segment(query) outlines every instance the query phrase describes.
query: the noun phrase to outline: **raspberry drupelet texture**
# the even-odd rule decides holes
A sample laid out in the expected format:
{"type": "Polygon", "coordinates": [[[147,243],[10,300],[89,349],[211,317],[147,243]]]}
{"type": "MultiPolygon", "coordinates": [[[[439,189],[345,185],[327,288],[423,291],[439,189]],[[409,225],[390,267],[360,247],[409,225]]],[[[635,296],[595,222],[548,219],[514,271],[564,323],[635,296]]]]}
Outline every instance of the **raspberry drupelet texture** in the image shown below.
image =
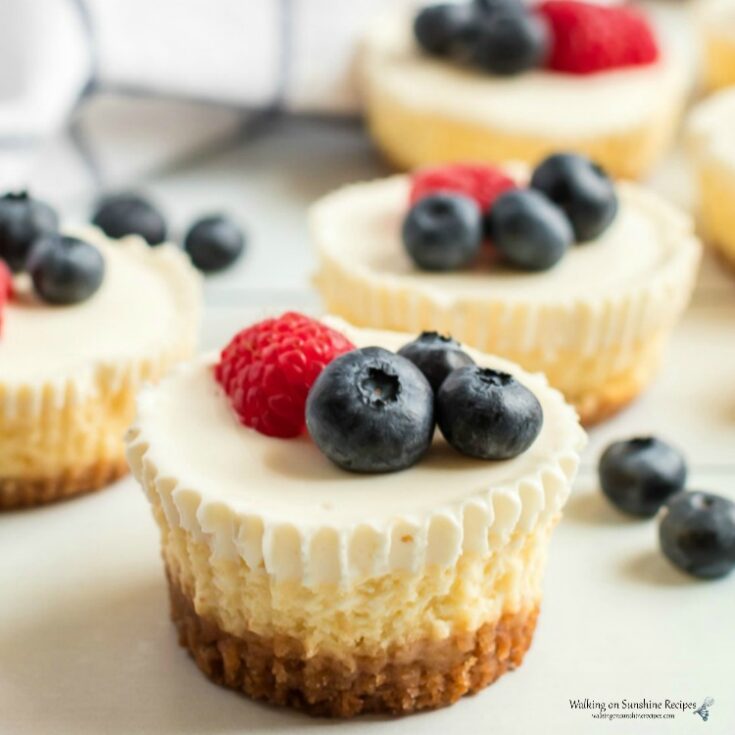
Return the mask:
{"type": "Polygon", "coordinates": [[[422,169],[413,174],[410,195],[410,204],[412,205],[423,197],[439,191],[461,193],[475,200],[482,211],[487,211],[499,195],[517,186],[513,179],[500,169],[496,167],[478,164],[453,164],[422,169]]]}
{"type": "Polygon", "coordinates": [[[224,349],[214,369],[215,377],[225,391],[241,423],[269,436],[284,438],[299,436],[305,429],[305,403],[310,388],[325,366],[338,356],[354,349],[354,345],[340,333],[309,317],[295,312],[288,312],[277,318],[266,319],[239,332],[224,349]]]}
{"type": "Polygon", "coordinates": [[[610,69],[651,64],[659,58],[659,50],[654,31],[645,15],[634,8],[626,6],[601,6],[575,0],[548,0],[539,4],[538,11],[550,27],[552,39],[551,50],[546,65],[551,70],[574,74],[590,74],[610,69]]]}
{"type": "Polygon", "coordinates": [[[3,311],[6,303],[13,296],[13,290],[12,275],[9,269],[6,265],[4,261],[0,260],[0,335],[2,334],[3,322],[3,311]]]}

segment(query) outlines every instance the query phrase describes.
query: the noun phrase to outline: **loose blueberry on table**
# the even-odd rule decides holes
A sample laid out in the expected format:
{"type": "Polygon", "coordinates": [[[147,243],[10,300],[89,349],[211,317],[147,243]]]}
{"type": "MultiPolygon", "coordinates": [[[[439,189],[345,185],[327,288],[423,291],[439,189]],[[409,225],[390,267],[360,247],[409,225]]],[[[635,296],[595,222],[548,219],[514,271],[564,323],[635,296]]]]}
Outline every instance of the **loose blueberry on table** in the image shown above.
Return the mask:
{"type": "Polygon", "coordinates": [[[662,552],[675,566],[694,576],[705,579],[714,579],[726,576],[735,568],[735,503],[723,497],[705,492],[696,491],[677,494],[665,504],[659,528],[659,538],[662,552]]]}
{"type": "Polygon", "coordinates": [[[677,449],[655,437],[640,437],[613,443],[604,451],[599,463],[599,476],[602,490],[611,503],[624,513],[643,518],[651,518],[671,496],[684,488],[687,476],[687,467],[684,457],[677,449]]]}
{"type": "Polygon", "coordinates": [[[585,157],[575,154],[554,154],[541,162],[533,172],[529,187],[522,187],[501,169],[492,166],[459,164],[424,169],[413,174],[409,196],[410,207],[403,222],[402,237],[405,251],[418,268],[427,271],[453,271],[473,266],[484,245],[495,252],[501,262],[524,271],[546,271],[558,264],[574,242],[585,242],[601,235],[612,223],[618,211],[618,202],[614,184],[601,168],[585,157]]]}
{"type": "Polygon", "coordinates": [[[631,7],[607,7],[575,0],[549,0],[534,6],[515,0],[474,0],[470,2],[433,4],[420,9],[414,19],[413,30],[417,44],[425,53],[494,75],[507,76],[544,68],[552,72],[579,75],[593,74],[613,69],[653,64],[660,56],[654,32],[645,15],[631,7]]]}
{"type": "Polygon", "coordinates": [[[229,217],[225,215],[217,214],[204,217],[197,220],[191,227],[185,236],[183,246],[195,267],[205,272],[216,272],[229,267],[241,256],[245,248],[245,237],[240,227],[229,217]]]}
{"type": "Polygon", "coordinates": [[[435,393],[439,390],[440,386],[453,370],[475,364],[473,359],[461,349],[461,345],[451,337],[442,335],[436,332],[422,332],[415,340],[405,345],[398,350],[398,354],[414,363],[426,377],[435,393]]]}
{"type": "Polygon", "coordinates": [[[165,219],[159,209],[145,197],[133,192],[126,192],[106,196],[99,201],[92,218],[92,223],[99,227],[108,237],[118,239],[131,234],[136,234],[144,238],[148,244],[153,246],[161,244],[166,240],[167,232],[167,227],[165,219]]]}

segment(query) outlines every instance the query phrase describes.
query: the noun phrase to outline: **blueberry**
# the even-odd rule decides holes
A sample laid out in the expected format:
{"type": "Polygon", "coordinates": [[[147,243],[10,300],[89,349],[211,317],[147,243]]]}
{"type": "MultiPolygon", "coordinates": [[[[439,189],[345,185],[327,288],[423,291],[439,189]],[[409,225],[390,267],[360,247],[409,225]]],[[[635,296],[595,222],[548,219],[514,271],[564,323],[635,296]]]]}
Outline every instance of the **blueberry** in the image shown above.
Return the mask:
{"type": "Polygon", "coordinates": [[[445,271],[459,269],[469,264],[479,253],[483,236],[483,225],[481,213],[476,203],[470,198],[460,194],[442,192],[422,197],[409,211],[404,221],[402,231],[403,242],[407,252],[419,268],[430,271],[445,271]]]}
{"type": "Polygon", "coordinates": [[[144,238],[149,245],[158,245],[165,241],[167,233],[167,226],[164,218],[160,211],[147,199],[135,193],[118,193],[103,198],[98,204],[92,219],[93,224],[99,227],[110,237],[117,239],[132,234],[137,234],[144,238]]]}
{"type": "Polygon", "coordinates": [[[675,565],[687,573],[701,578],[712,579],[725,576],[735,568],[735,503],[723,497],[706,492],[694,491],[679,493],[669,500],[664,507],[659,526],[659,541],[664,555],[675,565]]]}
{"type": "Polygon", "coordinates": [[[211,272],[222,270],[233,264],[243,253],[245,246],[245,238],[241,229],[233,220],[224,215],[212,215],[197,220],[189,230],[184,239],[184,249],[189,255],[194,265],[202,271],[211,272]]]}
{"type": "Polygon", "coordinates": [[[473,0],[472,4],[475,10],[475,12],[485,14],[507,11],[525,12],[525,7],[522,0],[473,0]]]}
{"type": "Polygon", "coordinates": [[[497,198],[486,218],[486,231],[496,247],[511,264],[524,270],[537,271],[547,270],[553,266],[562,258],[573,241],[573,234],[571,226],[564,213],[541,193],[528,189],[520,189],[507,192],[497,198]]]}
{"type": "Polygon", "coordinates": [[[514,75],[540,66],[547,55],[549,44],[549,31],[544,22],[536,15],[525,11],[520,4],[506,3],[504,7],[488,12],[475,14],[474,21],[461,28],[452,47],[452,56],[458,60],[476,66],[495,75],[514,75]]]}
{"type": "Polygon", "coordinates": [[[105,269],[105,262],[99,250],[87,242],[76,238],[56,234],[43,237],[36,241],[29,255],[27,267],[36,292],[40,298],[48,303],[56,305],[69,305],[79,303],[88,299],[97,291],[103,280],[105,269]]]}
{"type": "Polygon", "coordinates": [[[397,353],[416,365],[426,377],[435,393],[439,390],[442,383],[453,370],[470,365],[475,365],[474,360],[462,350],[460,344],[450,337],[441,335],[436,332],[422,332],[417,339],[403,346],[397,353]]]}
{"type": "Polygon", "coordinates": [[[35,239],[44,235],[56,232],[58,228],[58,218],[56,212],[47,204],[30,197],[26,191],[16,193],[7,193],[0,198],[0,257],[14,273],[24,269],[28,254],[35,239]]]}
{"type": "Polygon", "coordinates": [[[618,209],[618,202],[614,184],[602,168],[583,156],[570,153],[561,153],[552,155],[539,164],[532,175],[531,186],[543,193],[565,211],[571,223],[578,242],[584,242],[594,239],[607,229],[614,219],[618,209]]]}
{"type": "Polygon", "coordinates": [[[476,366],[468,366],[453,371],[443,383],[437,395],[436,407],[438,427],[449,443],[461,453],[481,459],[498,460],[512,459],[528,449],[539,435],[543,422],[543,411],[540,403],[533,393],[509,374],[476,366]]]}
{"type": "Polygon", "coordinates": [[[434,55],[444,55],[450,52],[455,40],[462,29],[474,20],[471,6],[467,3],[440,3],[426,6],[420,10],[415,17],[413,29],[416,40],[421,48],[428,53],[434,55]]]}
{"type": "Polygon", "coordinates": [[[601,487],[607,498],[621,511],[639,517],[652,517],[669,497],[682,490],[686,482],[687,468],[683,456],[677,449],[658,439],[651,437],[642,437],[613,443],[604,452],[599,463],[599,475],[601,487]]]}
{"type": "Polygon", "coordinates": [[[409,467],[419,460],[430,447],[434,430],[434,395],[428,382],[419,369],[407,359],[379,347],[368,347],[347,353],[333,360],[322,372],[309,392],[306,407],[306,421],[308,430],[316,444],[329,459],[346,470],[365,473],[391,472],[409,467]]]}

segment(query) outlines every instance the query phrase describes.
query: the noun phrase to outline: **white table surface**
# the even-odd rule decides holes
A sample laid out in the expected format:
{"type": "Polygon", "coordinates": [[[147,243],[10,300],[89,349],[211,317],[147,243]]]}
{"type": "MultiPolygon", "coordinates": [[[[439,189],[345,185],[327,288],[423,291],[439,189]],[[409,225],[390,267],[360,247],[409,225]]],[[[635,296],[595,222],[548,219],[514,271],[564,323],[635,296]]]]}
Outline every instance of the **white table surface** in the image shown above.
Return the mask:
{"type": "MultiPolygon", "coordinates": [[[[346,723],[321,721],[259,705],[208,683],[178,646],[169,620],[156,531],[143,495],[132,480],[123,480],[105,492],[48,508],[0,515],[0,731],[1,735],[206,734],[286,732],[415,733],[640,733],[735,734],[735,577],[712,583],[695,582],[670,567],[657,550],[656,523],[625,520],[608,506],[597,489],[594,463],[608,440],[653,431],[685,449],[691,466],[691,486],[735,495],[735,279],[714,263],[706,262],[692,307],[675,335],[664,370],[652,389],[630,409],[592,432],[579,480],[553,542],[544,605],[534,644],[523,666],[482,693],[445,710],[400,720],[361,719],[346,723]],[[570,710],[569,699],[680,699],[700,703],[707,695],[716,699],[707,724],[689,712],[667,721],[596,721],[588,713],[570,710]]],[[[225,208],[239,215],[250,231],[250,251],[237,268],[207,281],[204,347],[216,347],[263,308],[316,308],[319,302],[307,283],[314,262],[305,231],[306,203],[344,181],[377,176],[384,170],[357,127],[348,123],[280,122],[256,139],[149,182],[149,187],[180,227],[197,212],[225,208]]],[[[656,184],[678,198],[686,197],[686,183],[676,160],[665,167],[656,184]]]]}

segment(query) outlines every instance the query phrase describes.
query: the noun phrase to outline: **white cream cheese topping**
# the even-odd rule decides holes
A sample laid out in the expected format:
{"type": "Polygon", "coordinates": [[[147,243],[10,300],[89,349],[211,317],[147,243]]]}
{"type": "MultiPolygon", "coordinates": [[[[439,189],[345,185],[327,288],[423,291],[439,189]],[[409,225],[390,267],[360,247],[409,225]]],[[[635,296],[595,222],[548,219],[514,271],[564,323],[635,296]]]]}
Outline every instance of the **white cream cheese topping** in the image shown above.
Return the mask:
{"type": "Polygon", "coordinates": [[[665,37],[661,39],[662,51],[660,59],[651,65],[618,69],[590,75],[572,75],[540,70],[509,77],[501,77],[461,67],[446,60],[431,58],[420,51],[411,35],[412,11],[404,9],[387,13],[374,21],[365,38],[363,49],[363,71],[368,84],[374,84],[408,106],[521,134],[580,138],[629,130],[644,125],[661,111],[663,101],[680,99],[690,83],[690,72],[676,44],[665,37]]]}
{"type": "MultiPolygon", "coordinates": [[[[239,424],[225,395],[212,376],[213,357],[203,358],[178,370],[156,388],[145,391],[139,399],[138,421],[130,433],[128,456],[136,476],[162,506],[169,524],[184,528],[210,544],[215,555],[226,558],[241,556],[252,567],[262,566],[279,580],[301,579],[307,584],[331,583],[378,575],[398,569],[416,571],[427,564],[452,565],[463,551],[485,553],[496,544],[505,543],[516,528],[528,531],[560,510],[568,494],[584,435],[573,411],[542,377],[529,375],[509,363],[470,351],[479,363],[512,372],[537,395],[544,409],[544,426],[534,445],[522,455],[505,463],[473,460],[455,452],[438,435],[429,454],[412,468],[399,473],[359,475],[343,471],[331,464],[307,436],[292,440],[271,439],[239,424]]],[[[395,351],[412,336],[352,328],[338,320],[329,321],[359,346],[378,344],[395,351]]]]}
{"type": "Polygon", "coordinates": [[[181,340],[181,331],[194,332],[197,326],[190,324],[182,325],[182,319],[195,319],[198,313],[199,277],[181,251],[173,245],[162,245],[152,249],[136,236],[111,241],[93,227],[73,233],[94,244],[105,259],[105,274],[101,287],[91,298],[77,305],[51,306],[35,299],[27,276],[16,277],[17,296],[5,306],[3,332],[0,338],[0,384],[10,390],[23,387],[40,390],[48,384],[65,384],[70,381],[80,386],[90,379],[98,367],[133,362],[164,351],[168,343],[175,344],[181,340]]]}

